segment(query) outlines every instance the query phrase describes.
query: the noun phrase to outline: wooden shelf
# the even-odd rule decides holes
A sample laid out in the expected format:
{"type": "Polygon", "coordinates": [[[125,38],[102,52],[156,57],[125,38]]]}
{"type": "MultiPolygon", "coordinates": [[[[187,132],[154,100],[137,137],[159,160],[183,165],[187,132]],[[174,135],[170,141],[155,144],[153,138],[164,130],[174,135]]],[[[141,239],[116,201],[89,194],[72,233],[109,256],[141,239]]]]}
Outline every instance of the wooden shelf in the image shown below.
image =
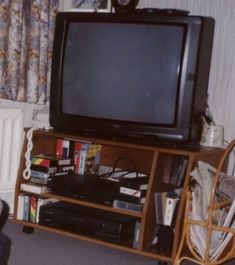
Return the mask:
{"type": "MultiPolygon", "coordinates": [[[[189,174],[199,160],[209,162],[213,165],[216,166],[223,153],[223,149],[213,148],[201,148],[197,145],[183,144],[160,146],[153,146],[108,140],[95,138],[81,137],[77,135],[52,131],[36,130],[33,134],[33,148],[31,154],[32,156],[41,153],[48,153],[55,154],[56,146],[56,140],[59,138],[69,139],[75,141],[85,141],[94,142],[102,145],[101,158],[101,165],[112,167],[115,161],[121,157],[126,157],[135,163],[139,172],[147,174],[149,178],[145,201],[142,212],[129,211],[122,209],[118,209],[91,201],[87,201],[66,196],[59,195],[51,193],[44,193],[39,196],[46,198],[50,198],[65,202],[70,204],[79,205],[90,208],[102,210],[108,212],[136,218],[140,223],[140,229],[138,245],[138,249],[128,246],[120,245],[58,229],[24,221],[17,219],[18,195],[27,193],[21,191],[21,184],[27,182],[23,177],[23,172],[25,168],[25,153],[27,149],[27,140],[25,139],[22,152],[15,192],[15,198],[14,221],[19,224],[32,227],[36,229],[41,229],[63,235],[122,250],[150,257],[171,263],[174,259],[182,233],[182,221],[186,199],[185,195],[188,189],[189,181],[189,174]],[[156,224],[156,218],[154,197],[154,193],[173,189],[177,187],[164,181],[164,162],[166,158],[173,156],[183,157],[188,160],[186,171],[181,187],[182,190],[180,202],[176,218],[176,222],[171,254],[167,256],[162,254],[157,253],[156,249],[150,248],[156,224]]],[[[130,165],[125,161],[121,161],[119,166],[126,170],[130,170],[130,165]]]]}
{"type": "Polygon", "coordinates": [[[60,195],[56,195],[51,193],[45,193],[44,192],[43,197],[49,198],[53,198],[58,200],[67,202],[71,203],[85,206],[98,209],[104,210],[106,211],[119,213],[125,215],[141,218],[142,217],[142,213],[140,213],[132,211],[124,210],[116,208],[110,207],[112,206],[107,206],[95,203],[77,199],[73,199],[69,197],[65,197],[60,195]]]}

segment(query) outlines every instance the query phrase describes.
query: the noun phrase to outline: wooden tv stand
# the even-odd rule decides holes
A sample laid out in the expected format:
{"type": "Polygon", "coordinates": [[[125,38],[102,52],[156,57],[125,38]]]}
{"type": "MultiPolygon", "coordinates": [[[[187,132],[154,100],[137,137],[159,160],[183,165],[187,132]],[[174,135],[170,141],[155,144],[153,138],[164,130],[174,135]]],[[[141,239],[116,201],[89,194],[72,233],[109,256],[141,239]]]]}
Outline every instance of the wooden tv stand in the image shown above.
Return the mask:
{"type": "MultiPolygon", "coordinates": [[[[88,138],[54,131],[36,130],[33,134],[33,147],[31,152],[31,156],[42,153],[51,153],[55,154],[56,146],[56,139],[61,138],[77,141],[91,141],[102,145],[101,156],[101,165],[112,167],[116,160],[121,157],[125,157],[134,162],[139,172],[145,173],[149,176],[148,187],[145,202],[141,212],[129,211],[108,206],[67,196],[63,196],[51,193],[43,193],[38,197],[48,198],[52,198],[72,204],[99,209],[109,212],[136,218],[140,222],[140,227],[137,248],[132,245],[116,244],[64,230],[57,229],[22,220],[17,220],[18,202],[19,195],[32,195],[21,190],[21,184],[29,182],[23,178],[23,171],[25,168],[25,153],[27,149],[27,141],[26,136],[23,147],[16,186],[15,194],[14,219],[15,222],[31,228],[37,228],[52,232],[95,243],[105,246],[146,256],[156,259],[161,263],[173,262],[175,257],[181,236],[186,192],[189,185],[189,174],[199,160],[204,161],[216,166],[223,153],[223,149],[213,148],[205,148],[185,146],[179,147],[162,147],[143,145],[106,140],[95,138],[88,138]],[[181,197],[177,213],[171,252],[169,255],[159,252],[152,243],[153,238],[156,225],[156,212],[154,196],[155,192],[161,192],[175,189],[177,187],[166,181],[166,177],[167,165],[165,161],[171,159],[171,157],[181,157],[186,158],[188,162],[185,174],[181,186],[181,197]]],[[[120,161],[119,167],[128,170],[130,166],[125,160],[120,161]]]]}

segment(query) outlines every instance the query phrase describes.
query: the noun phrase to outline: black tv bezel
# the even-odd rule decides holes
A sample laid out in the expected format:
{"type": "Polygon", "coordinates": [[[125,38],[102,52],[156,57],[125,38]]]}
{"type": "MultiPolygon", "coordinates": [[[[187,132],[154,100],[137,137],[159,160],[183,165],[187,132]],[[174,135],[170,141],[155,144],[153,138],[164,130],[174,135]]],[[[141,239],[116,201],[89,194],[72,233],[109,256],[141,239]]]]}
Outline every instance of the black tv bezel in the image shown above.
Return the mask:
{"type": "Polygon", "coordinates": [[[57,14],[54,40],[51,81],[50,108],[50,124],[56,129],[90,136],[115,139],[117,138],[130,140],[137,139],[148,142],[149,138],[153,142],[160,140],[183,141],[195,140],[199,139],[201,128],[201,121],[200,114],[206,108],[207,100],[207,90],[213,39],[214,25],[214,18],[195,16],[187,16],[140,14],[91,13],[71,12],[63,12],[57,14]],[[185,29],[185,41],[184,54],[182,60],[182,67],[180,76],[178,101],[175,126],[170,126],[155,124],[131,122],[84,117],[76,115],[70,115],[62,112],[62,84],[63,54],[66,38],[68,22],[86,22],[137,23],[158,23],[176,25],[182,25],[185,29]],[[186,80],[191,78],[194,83],[191,91],[187,91],[186,80]],[[196,64],[194,73],[189,72],[189,64],[196,64]],[[197,48],[197,55],[190,54],[190,50],[197,48]]]}

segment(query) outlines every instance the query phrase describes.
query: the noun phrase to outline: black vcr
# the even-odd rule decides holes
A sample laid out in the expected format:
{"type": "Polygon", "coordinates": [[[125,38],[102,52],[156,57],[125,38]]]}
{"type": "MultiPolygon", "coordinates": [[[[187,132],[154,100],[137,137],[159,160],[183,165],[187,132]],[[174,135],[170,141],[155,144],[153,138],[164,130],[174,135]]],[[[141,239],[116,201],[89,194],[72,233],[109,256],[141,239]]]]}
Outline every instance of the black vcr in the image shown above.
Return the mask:
{"type": "Polygon", "coordinates": [[[122,244],[132,244],[133,240],[136,218],[115,213],[111,212],[107,212],[102,210],[83,206],[79,205],[74,205],[69,203],[63,202],[56,202],[44,205],[40,207],[39,224],[42,225],[72,232],[91,237],[105,241],[113,243],[122,244]]]}

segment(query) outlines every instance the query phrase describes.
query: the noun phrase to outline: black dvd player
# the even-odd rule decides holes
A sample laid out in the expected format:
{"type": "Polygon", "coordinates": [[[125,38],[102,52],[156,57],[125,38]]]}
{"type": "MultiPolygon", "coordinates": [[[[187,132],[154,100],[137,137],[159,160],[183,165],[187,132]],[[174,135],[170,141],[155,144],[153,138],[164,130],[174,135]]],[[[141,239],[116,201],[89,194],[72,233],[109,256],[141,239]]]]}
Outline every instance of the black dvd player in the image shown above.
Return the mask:
{"type": "Polygon", "coordinates": [[[136,218],[118,214],[112,212],[108,212],[98,209],[91,208],[78,205],[74,205],[64,202],[57,202],[44,205],[40,207],[39,224],[50,227],[56,228],[91,237],[105,241],[120,244],[129,242],[132,244],[134,233],[136,218]]]}

